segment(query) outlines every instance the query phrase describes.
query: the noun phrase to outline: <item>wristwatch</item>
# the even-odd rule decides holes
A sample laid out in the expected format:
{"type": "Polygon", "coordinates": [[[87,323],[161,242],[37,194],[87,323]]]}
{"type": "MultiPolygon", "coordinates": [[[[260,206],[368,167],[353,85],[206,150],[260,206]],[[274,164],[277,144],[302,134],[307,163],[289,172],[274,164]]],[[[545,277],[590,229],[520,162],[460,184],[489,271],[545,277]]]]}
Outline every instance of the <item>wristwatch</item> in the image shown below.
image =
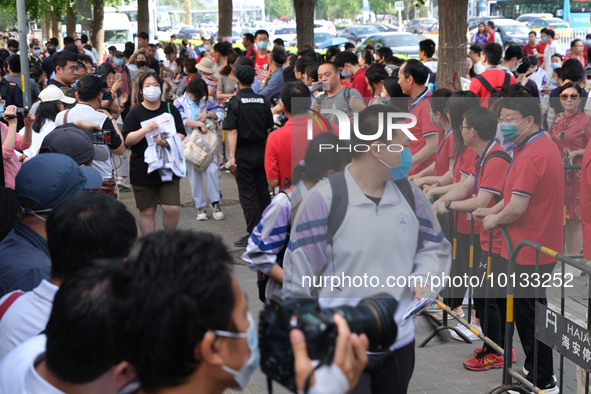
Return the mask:
{"type": "Polygon", "coordinates": [[[449,200],[445,202],[444,207],[448,210],[452,211],[451,205],[452,201],[450,200],[449,200]]]}

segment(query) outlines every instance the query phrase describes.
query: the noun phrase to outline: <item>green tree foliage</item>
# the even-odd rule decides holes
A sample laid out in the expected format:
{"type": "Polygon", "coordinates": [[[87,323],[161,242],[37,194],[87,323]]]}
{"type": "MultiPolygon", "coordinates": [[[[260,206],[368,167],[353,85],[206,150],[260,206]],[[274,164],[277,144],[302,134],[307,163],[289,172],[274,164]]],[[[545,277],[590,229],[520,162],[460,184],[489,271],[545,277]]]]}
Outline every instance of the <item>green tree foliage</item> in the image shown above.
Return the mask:
{"type": "Polygon", "coordinates": [[[362,0],[343,0],[336,2],[333,0],[318,0],[316,7],[316,16],[320,19],[333,20],[339,18],[349,18],[351,19],[362,12],[362,0]]]}

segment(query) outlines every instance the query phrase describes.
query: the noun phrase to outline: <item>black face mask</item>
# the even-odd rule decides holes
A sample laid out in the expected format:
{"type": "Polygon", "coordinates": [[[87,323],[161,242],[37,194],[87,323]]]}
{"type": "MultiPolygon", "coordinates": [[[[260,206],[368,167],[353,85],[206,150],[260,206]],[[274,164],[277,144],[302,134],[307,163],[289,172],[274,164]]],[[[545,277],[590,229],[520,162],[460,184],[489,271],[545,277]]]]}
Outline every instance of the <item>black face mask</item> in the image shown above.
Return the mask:
{"type": "Polygon", "coordinates": [[[141,68],[142,67],[146,66],[146,61],[137,61],[137,66],[141,68]]]}

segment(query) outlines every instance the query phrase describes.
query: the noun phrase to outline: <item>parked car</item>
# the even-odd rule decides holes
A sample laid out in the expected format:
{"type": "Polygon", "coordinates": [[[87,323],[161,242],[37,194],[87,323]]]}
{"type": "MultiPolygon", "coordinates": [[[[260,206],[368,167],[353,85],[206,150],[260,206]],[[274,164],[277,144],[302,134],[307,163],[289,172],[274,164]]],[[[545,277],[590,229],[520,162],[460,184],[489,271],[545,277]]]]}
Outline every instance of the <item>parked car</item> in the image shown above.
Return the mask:
{"type": "Polygon", "coordinates": [[[369,24],[374,26],[381,32],[395,32],[400,31],[400,27],[397,25],[387,23],[380,22],[376,23],[369,24]]]}
{"type": "Polygon", "coordinates": [[[270,42],[278,38],[282,39],[287,47],[292,44],[295,40],[297,36],[296,27],[295,25],[287,25],[276,28],[270,42]]]}
{"type": "Polygon", "coordinates": [[[315,20],[314,23],[314,30],[316,31],[320,31],[327,32],[331,34],[336,35],[337,33],[336,28],[333,22],[328,21],[324,20],[315,20]]]}
{"type": "Polygon", "coordinates": [[[553,18],[553,14],[549,13],[527,13],[529,14],[524,14],[520,16],[516,19],[518,22],[527,23],[533,19],[542,18],[553,18]]]}
{"type": "Polygon", "coordinates": [[[176,34],[177,39],[197,39],[198,37],[197,29],[195,27],[191,26],[182,26],[176,34]]]}
{"type": "Polygon", "coordinates": [[[348,39],[355,44],[357,44],[365,39],[370,36],[380,33],[380,32],[375,26],[371,25],[358,25],[356,26],[351,26],[346,28],[338,34],[339,37],[343,37],[348,39]]]}
{"type": "Polygon", "coordinates": [[[414,34],[402,32],[387,32],[370,36],[360,45],[355,50],[359,52],[363,51],[367,45],[373,45],[376,50],[384,46],[390,47],[395,55],[400,54],[411,57],[418,58],[419,43],[420,39],[414,34]]]}
{"type": "Polygon", "coordinates": [[[408,23],[405,27],[405,31],[416,34],[421,34],[428,30],[432,26],[439,21],[435,18],[415,18],[408,23]]]}
{"type": "Polygon", "coordinates": [[[570,28],[569,24],[565,21],[561,19],[557,18],[538,18],[528,21],[527,26],[532,30],[539,31],[543,28],[547,28],[555,30],[561,29],[562,30],[570,28]]]}
{"type": "Polygon", "coordinates": [[[477,28],[480,23],[485,23],[490,20],[494,22],[499,19],[507,19],[502,16],[499,15],[495,16],[491,16],[477,17],[468,19],[468,29],[471,30],[477,28]]]}

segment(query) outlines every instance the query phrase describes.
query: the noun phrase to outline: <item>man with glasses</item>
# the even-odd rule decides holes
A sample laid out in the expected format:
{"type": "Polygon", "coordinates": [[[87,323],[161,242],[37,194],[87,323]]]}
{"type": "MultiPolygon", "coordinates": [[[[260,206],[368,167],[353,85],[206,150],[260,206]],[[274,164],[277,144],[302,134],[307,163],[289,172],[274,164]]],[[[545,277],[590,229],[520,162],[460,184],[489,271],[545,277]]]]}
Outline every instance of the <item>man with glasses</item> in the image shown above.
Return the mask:
{"type": "Polygon", "coordinates": [[[35,42],[31,42],[29,45],[29,68],[36,66],[42,67],[43,60],[42,59],[41,52],[39,44],[35,42]]]}
{"type": "Polygon", "coordinates": [[[48,81],[48,85],[55,85],[58,87],[72,87],[78,78],[78,60],[72,52],[64,51],[55,56],[53,61],[55,76],[54,78],[48,81]]]}
{"type": "MultiPolygon", "coordinates": [[[[504,138],[514,143],[513,160],[506,174],[504,190],[504,199],[491,208],[480,208],[473,212],[474,217],[482,220],[484,230],[490,231],[500,225],[505,225],[514,246],[523,240],[530,240],[562,253],[563,249],[563,210],[565,187],[565,180],[561,156],[554,143],[540,128],[542,121],[539,100],[525,93],[518,92],[500,101],[500,109],[499,128],[504,138]]],[[[544,288],[535,289],[531,284],[537,269],[540,276],[551,274],[556,261],[551,256],[539,254],[539,267],[536,267],[536,258],[534,249],[525,248],[519,254],[511,269],[521,281],[515,286],[514,313],[515,322],[526,358],[524,367],[528,372],[526,378],[547,393],[559,393],[553,377],[552,349],[542,343],[538,343],[537,361],[534,357],[535,330],[534,326],[536,305],[535,290],[539,290],[538,301],[547,306],[544,288]],[[537,381],[533,382],[534,367],[537,372],[537,381]]],[[[507,245],[503,243],[501,251],[502,258],[508,264],[509,255],[507,245]]]]}
{"type": "Polygon", "coordinates": [[[584,51],[584,44],[582,40],[577,38],[572,41],[570,45],[571,50],[570,54],[564,57],[563,62],[563,64],[566,60],[571,59],[575,59],[579,61],[582,65],[585,68],[586,64],[585,58],[583,53],[584,51]]]}

